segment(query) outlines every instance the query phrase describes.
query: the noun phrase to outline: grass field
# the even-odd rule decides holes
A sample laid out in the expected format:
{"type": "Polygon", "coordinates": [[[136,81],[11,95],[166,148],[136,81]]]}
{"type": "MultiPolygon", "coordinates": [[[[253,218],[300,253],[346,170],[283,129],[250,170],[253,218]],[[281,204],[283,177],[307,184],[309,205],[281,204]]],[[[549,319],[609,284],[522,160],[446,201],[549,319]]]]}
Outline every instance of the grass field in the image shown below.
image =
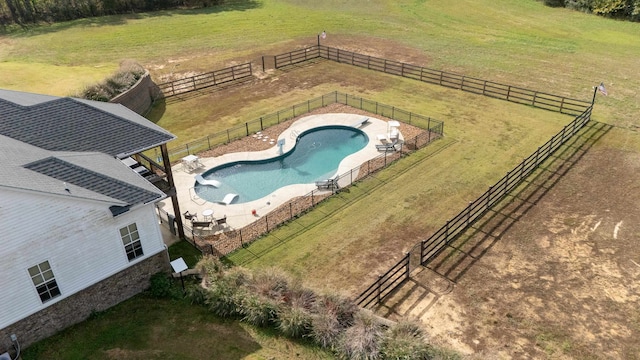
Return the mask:
{"type": "MultiPolygon", "coordinates": [[[[377,1],[362,3],[330,0],[320,2],[267,0],[260,2],[235,2],[221,8],[109,17],[42,26],[26,32],[18,31],[0,36],[0,73],[0,87],[58,95],[68,95],[114,71],[121,60],[134,58],[150,70],[156,80],[169,79],[249,61],[259,64],[260,57],[315,43],[317,32],[327,31],[325,44],[377,56],[586,100],[593,96],[592,86],[605,82],[610,96],[598,95],[593,118],[616,128],[594,148],[640,154],[640,122],[636,119],[640,104],[640,80],[635,75],[640,68],[640,27],[636,24],[609,20],[561,9],[546,8],[538,1],[377,1]]],[[[353,294],[396,257],[403,255],[411,246],[437,228],[570,121],[570,117],[323,61],[285,72],[269,73],[249,86],[242,86],[156,107],[149,118],[179,136],[176,146],[326,93],[335,89],[445,121],[445,138],[323,205],[311,214],[284,227],[249,249],[258,256],[239,252],[230,259],[254,267],[278,264],[318,287],[336,287],[353,294]]]]}

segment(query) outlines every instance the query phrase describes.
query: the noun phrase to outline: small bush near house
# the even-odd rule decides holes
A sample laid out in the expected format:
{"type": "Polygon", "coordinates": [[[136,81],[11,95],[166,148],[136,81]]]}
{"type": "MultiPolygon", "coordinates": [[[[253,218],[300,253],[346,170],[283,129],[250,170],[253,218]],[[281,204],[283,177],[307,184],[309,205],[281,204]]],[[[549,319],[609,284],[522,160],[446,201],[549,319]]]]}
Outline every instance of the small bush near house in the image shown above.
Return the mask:
{"type": "Polygon", "coordinates": [[[121,62],[119,70],[109,78],[103,82],[87,87],[79,96],[84,99],[107,102],[132,87],[145,73],[145,69],[139,64],[131,60],[126,60],[121,62]]]}
{"type": "Polygon", "coordinates": [[[149,292],[153,297],[158,298],[174,298],[176,299],[183,298],[182,289],[176,286],[168,274],[160,272],[155,274],[151,276],[150,281],[150,285],[149,292]]]}

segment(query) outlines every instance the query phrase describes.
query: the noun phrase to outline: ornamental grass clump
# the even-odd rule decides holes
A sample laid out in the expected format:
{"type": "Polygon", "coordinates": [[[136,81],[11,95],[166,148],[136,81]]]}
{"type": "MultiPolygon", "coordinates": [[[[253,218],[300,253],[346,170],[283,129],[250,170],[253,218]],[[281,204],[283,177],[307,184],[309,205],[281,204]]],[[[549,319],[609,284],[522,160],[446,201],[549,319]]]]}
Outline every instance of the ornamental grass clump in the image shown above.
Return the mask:
{"type": "Polygon", "coordinates": [[[380,352],[380,347],[384,329],[381,323],[372,315],[363,311],[356,313],[354,325],[345,330],[342,337],[339,351],[339,355],[342,359],[357,360],[367,360],[382,359],[380,352]]]}
{"type": "Polygon", "coordinates": [[[387,359],[418,360],[433,359],[433,348],[427,343],[426,335],[418,323],[413,321],[401,321],[393,326],[384,333],[381,343],[381,352],[382,358],[387,359]]]}
{"type": "Polygon", "coordinates": [[[85,99],[99,101],[107,102],[129,89],[139,81],[146,72],[141,65],[131,60],[126,60],[121,63],[117,72],[103,82],[87,87],[79,96],[85,99]]]}
{"type": "Polygon", "coordinates": [[[426,336],[416,322],[403,322],[396,324],[376,316],[372,313],[360,309],[353,301],[336,294],[317,294],[312,290],[304,287],[299,280],[294,280],[280,269],[274,268],[252,271],[238,267],[227,268],[216,258],[207,255],[196,265],[203,277],[202,291],[188,290],[187,292],[194,303],[203,304],[219,317],[237,317],[242,321],[259,327],[271,327],[288,337],[295,339],[310,339],[320,347],[332,350],[339,359],[360,360],[390,359],[419,360],[431,359],[438,354],[425,340],[426,336]]]}
{"type": "Polygon", "coordinates": [[[354,323],[354,317],[359,309],[352,301],[335,294],[327,294],[317,298],[314,304],[311,328],[309,336],[318,344],[324,348],[336,349],[340,344],[340,339],[343,332],[354,323]]]}

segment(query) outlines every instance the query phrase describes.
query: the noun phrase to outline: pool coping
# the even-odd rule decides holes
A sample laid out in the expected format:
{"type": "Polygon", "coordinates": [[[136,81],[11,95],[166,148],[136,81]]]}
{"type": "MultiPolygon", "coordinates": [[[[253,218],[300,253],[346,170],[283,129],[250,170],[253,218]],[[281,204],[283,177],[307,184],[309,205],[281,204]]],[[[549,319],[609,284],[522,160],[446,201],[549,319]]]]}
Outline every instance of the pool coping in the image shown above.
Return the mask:
{"type": "MultiPolygon", "coordinates": [[[[295,197],[305,195],[318,188],[313,184],[298,184],[285,186],[260,199],[244,203],[227,205],[209,202],[198,197],[193,189],[196,182],[195,176],[204,173],[210,169],[230,162],[262,160],[278,156],[292,149],[299,134],[314,128],[333,125],[352,126],[359,123],[368,118],[366,122],[354,127],[363,131],[369,138],[369,142],[364,148],[342,160],[339,164],[337,174],[341,175],[380,155],[375,145],[380,143],[378,135],[388,135],[390,129],[387,121],[373,117],[347,113],[326,113],[306,116],[294,122],[275,139],[273,147],[266,150],[228,153],[217,157],[204,157],[198,159],[203,166],[192,172],[186,170],[182,164],[174,165],[172,169],[178,200],[182,212],[197,213],[199,221],[203,221],[202,212],[208,209],[213,210],[213,218],[219,219],[226,216],[229,228],[240,229],[252,223],[259,221],[261,217],[295,197]],[[278,140],[284,140],[284,145],[281,150],[278,144],[278,140]]],[[[160,205],[162,210],[174,215],[170,199],[166,199],[160,205]]],[[[254,141],[264,141],[256,136],[254,141]]],[[[343,181],[348,182],[348,178],[343,181]]]]}

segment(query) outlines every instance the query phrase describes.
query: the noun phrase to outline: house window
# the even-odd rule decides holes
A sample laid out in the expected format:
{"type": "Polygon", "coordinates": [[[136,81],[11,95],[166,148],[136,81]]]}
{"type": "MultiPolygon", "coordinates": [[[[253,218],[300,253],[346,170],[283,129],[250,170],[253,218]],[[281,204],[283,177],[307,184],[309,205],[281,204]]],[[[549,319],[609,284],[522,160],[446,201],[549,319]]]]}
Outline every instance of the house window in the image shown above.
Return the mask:
{"type": "Polygon", "coordinates": [[[143,255],[143,252],[137,226],[135,223],[132,224],[120,229],[120,233],[127,256],[130,262],[131,261],[143,255]]]}
{"type": "Polygon", "coordinates": [[[42,263],[28,269],[30,276],[43,303],[61,294],[60,290],[55,279],[53,272],[48,261],[42,263]]]}

